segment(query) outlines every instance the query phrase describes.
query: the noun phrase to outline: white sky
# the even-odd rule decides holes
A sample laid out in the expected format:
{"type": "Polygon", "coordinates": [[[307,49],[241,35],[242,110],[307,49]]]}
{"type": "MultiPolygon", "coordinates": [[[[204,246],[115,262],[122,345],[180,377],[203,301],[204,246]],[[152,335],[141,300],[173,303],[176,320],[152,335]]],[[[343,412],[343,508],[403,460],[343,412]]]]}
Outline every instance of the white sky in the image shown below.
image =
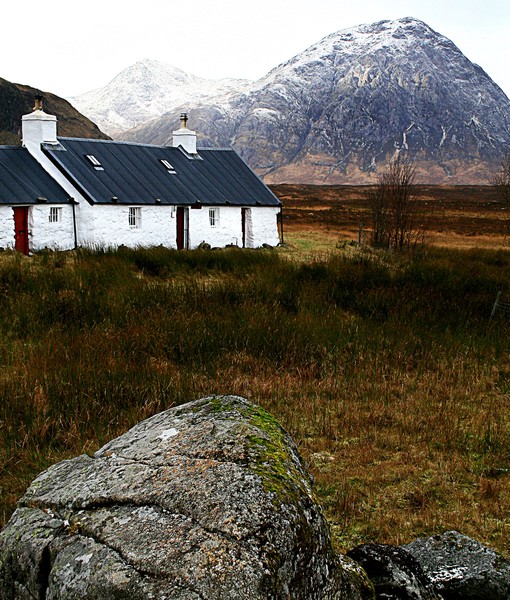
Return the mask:
{"type": "Polygon", "coordinates": [[[254,0],[198,0],[178,2],[174,0],[91,0],[76,2],[68,0],[19,0],[3,2],[1,11],[2,33],[0,37],[0,76],[10,81],[27,84],[66,97],[77,95],[106,84],[123,69],[144,58],[155,59],[200,76],[213,78],[232,77],[256,79],[330,33],[359,24],[410,16],[418,18],[452,40],[468,58],[481,66],[510,97],[510,0],[254,0]]]}

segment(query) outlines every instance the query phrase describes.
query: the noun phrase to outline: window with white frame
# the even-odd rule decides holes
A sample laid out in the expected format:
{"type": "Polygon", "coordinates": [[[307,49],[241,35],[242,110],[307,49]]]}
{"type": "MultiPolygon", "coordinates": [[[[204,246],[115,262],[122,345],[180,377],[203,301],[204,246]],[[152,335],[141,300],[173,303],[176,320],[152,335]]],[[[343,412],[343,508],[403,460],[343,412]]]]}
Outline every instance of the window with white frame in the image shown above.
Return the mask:
{"type": "Polygon", "coordinates": [[[49,218],[49,222],[52,223],[56,223],[61,221],[61,213],[62,209],[59,207],[50,207],[49,218]]]}
{"type": "Polygon", "coordinates": [[[219,209],[217,208],[209,208],[209,222],[211,227],[217,227],[219,222],[219,209]]]}
{"type": "Polygon", "coordinates": [[[134,228],[136,229],[141,228],[142,224],[142,216],[141,207],[129,207],[129,211],[128,218],[130,228],[134,228]]]}

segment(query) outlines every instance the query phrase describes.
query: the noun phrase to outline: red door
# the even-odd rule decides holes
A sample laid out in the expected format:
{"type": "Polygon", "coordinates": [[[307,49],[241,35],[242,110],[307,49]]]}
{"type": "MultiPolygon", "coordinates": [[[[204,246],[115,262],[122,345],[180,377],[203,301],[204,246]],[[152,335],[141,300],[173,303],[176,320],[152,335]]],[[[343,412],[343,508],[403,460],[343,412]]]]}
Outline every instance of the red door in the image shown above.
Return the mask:
{"type": "Polygon", "coordinates": [[[13,208],[14,214],[15,238],[15,250],[27,255],[29,254],[28,217],[28,207],[17,207],[13,208]]]}
{"type": "Polygon", "coordinates": [[[177,231],[176,239],[177,249],[181,250],[188,248],[188,207],[177,207],[176,221],[177,231]]]}

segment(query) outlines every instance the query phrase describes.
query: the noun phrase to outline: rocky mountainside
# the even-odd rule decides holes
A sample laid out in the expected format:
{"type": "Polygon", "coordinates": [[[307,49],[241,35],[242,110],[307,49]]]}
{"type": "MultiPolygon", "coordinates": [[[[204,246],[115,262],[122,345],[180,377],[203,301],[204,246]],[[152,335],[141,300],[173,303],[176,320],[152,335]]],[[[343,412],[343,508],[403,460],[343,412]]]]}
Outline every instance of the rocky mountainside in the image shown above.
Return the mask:
{"type": "Polygon", "coordinates": [[[44,99],[44,107],[45,111],[58,117],[58,129],[59,135],[64,136],[103,139],[109,139],[95,124],[72,107],[68,101],[55,95],[24,85],[12,83],[0,77],[0,144],[19,145],[21,141],[21,118],[23,114],[30,113],[33,109],[35,95],[42,95],[44,99]]]}
{"type": "MultiPolygon", "coordinates": [[[[417,163],[418,181],[432,183],[486,183],[505,148],[510,147],[510,100],[480,67],[470,62],[451,41],[415,18],[405,18],[364,25],[334,33],[273,70],[265,77],[227,96],[199,103],[190,112],[190,126],[202,135],[201,144],[234,146],[253,168],[270,183],[371,183],[394,155],[400,153],[417,163]]],[[[123,139],[166,144],[178,123],[179,106],[167,114],[122,135],[123,139]]]]}
{"type": "Polygon", "coordinates": [[[213,80],[201,78],[157,61],[145,59],[124,70],[104,87],[70,99],[73,105],[81,112],[87,115],[105,131],[110,135],[114,135],[158,117],[184,103],[191,105],[207,103],[212,99],[237,90],[250,82],[246,80],[229,79],[213,80]]]}

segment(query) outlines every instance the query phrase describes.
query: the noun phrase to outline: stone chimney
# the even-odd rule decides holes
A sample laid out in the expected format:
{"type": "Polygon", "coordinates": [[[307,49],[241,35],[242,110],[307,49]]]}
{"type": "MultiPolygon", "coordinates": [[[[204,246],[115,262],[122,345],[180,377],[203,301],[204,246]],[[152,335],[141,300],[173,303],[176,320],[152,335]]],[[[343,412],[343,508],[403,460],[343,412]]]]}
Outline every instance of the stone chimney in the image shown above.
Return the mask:
{"type": "Polygon", "coordinates": [[[42,142],[51,143],[57,143],[57,118],[53,115],[46,114],[43,109],[43,96],[36,96],[34,108],[32,113],[22,116],[22,143],[32,154],[40,152],[40,146],[42,142]]]}
{"type": "Polygon", "coordinates": [[[187,113],[182,113],[180,117],[180,128],[173,132],[173,147],[181,146],[188,154],[197,154],[196,132],[188,129],[187,124],[188,118],[187,113]]]}

